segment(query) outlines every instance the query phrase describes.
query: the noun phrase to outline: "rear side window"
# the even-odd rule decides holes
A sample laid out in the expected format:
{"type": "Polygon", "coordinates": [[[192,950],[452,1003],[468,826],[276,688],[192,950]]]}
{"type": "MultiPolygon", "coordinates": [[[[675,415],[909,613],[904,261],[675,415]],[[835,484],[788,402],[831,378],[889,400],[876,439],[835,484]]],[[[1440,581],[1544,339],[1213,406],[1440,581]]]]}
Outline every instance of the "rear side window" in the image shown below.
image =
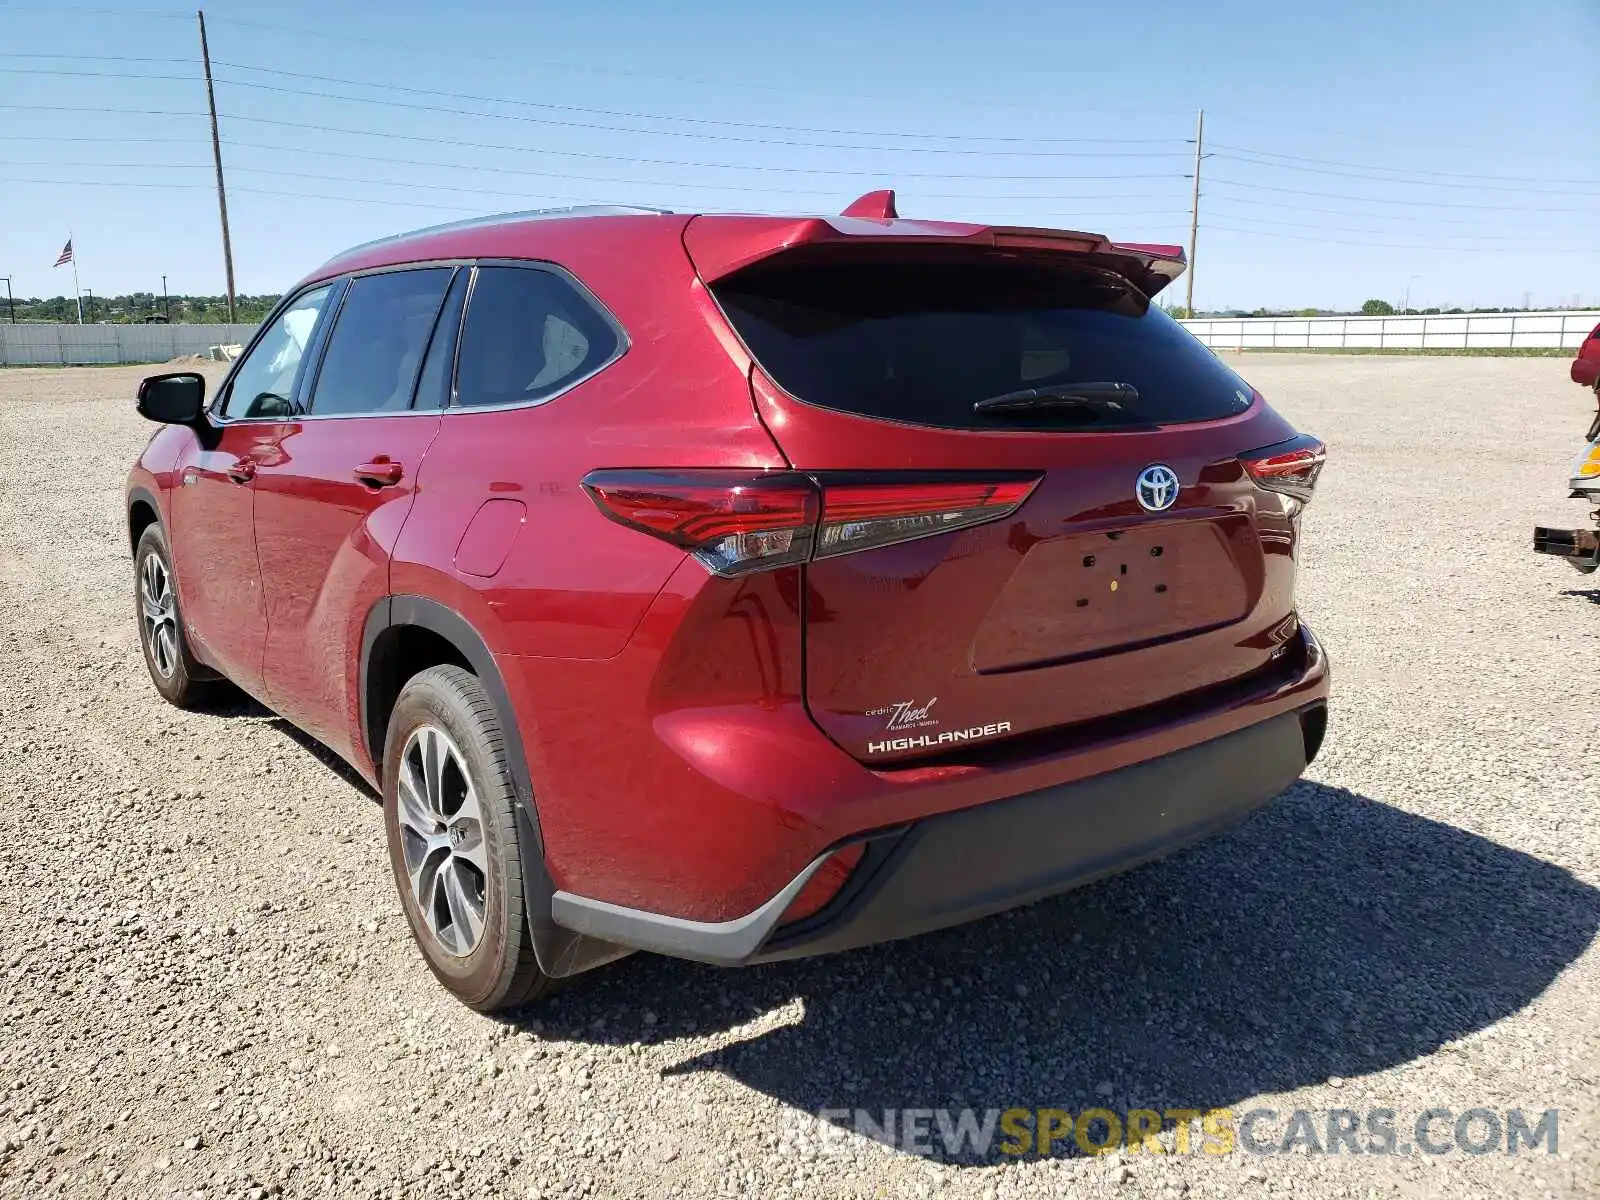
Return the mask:
{"type": "Polygon", "coordinates": [[[437,315],[452,276],[451,267],[387,272],[354,278],[339,312],[316,381],[309,411],[316,415],[395,412],[409,409],[418,374],[437,315]]]}
{"type": "Polygon", "coordinates": [[[623,347],[620,331],[592,299],[561,274],[545,269],[491,266],[479,268],[469,301],[458,354],[456,405],[465,407],[537,402],[549,398],[605,366],[619,355],[623,347]]]}
{"type": "Polygon", "coordinates": [[[1088,265],[1052,264],[997,258],[888,258],[858,254],[848,259],[770,263],[736,274],[712,288],[732,324],[759,363],[786,391],[811,404],[870,417],[954,429],[1097,428],[1198,421],[1224,417],[1248,408],[1252,389],[1203,346],[1121,277],[1088,265]],[[973,407],[979,400],[1035,389],[1070,392],[1072,384],[1130,384],[1137,393],[1084,389],[1128,397],[1119,406],[1087,405],[980,414],[973,407]]]}

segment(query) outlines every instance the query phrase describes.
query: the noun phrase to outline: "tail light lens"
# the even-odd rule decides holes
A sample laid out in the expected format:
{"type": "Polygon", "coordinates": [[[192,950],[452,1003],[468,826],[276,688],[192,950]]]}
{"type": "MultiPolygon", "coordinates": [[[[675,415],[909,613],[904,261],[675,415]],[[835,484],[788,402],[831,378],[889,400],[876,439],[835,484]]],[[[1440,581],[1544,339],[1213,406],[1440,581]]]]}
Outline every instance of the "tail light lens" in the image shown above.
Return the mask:
{"type": "Polygon", "coordinates": [[[1317,438],[1303,435],[1292,440],[1266,447],[1241,456],[1242,463],[1257,486],[1292,497],[1302,503],[1309,502],[1326,457],[1325,447],[1317,438]]]}
{"type": "Polygon", "coordinates": [[[821,525],[814,557],[821,558],[928,536],[993,520],[1016,510],[1037,485],[1037,477],[1028,479],[916,484],[884,483],[824,485],[821,525]]]}
{"type": "Polygon", "coordinates": [[[808,478],[791,472],[734,476],[708,472],[595,471],[583,480],[583,486],[605,516],[623,525],[649,533],[695,554],[714,574],[731,575],[807,561],[811,555],[820,497],[808,478]]]}
{"type": "Polygon", "coordinates": [[[830,474],[598,470],[583,479],[583,486],[605,517],[693,552],[714,575],[733,576],[906,541],[996,520],[1017,510],[1038,483],[1038,475],[898,479],[830,474]]]}

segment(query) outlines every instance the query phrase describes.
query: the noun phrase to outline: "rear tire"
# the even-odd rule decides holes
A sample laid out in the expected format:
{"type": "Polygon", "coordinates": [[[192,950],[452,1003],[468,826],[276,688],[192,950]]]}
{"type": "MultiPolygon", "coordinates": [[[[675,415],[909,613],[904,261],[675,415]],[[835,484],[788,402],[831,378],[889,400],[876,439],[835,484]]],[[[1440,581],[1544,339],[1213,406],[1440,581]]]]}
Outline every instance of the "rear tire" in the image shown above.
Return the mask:
{"type": "Polygon", "coordinates": [[[548,994],[555,984],[537,965],[525,903],[515,804],[499,715],[477,677],[457,666],[437,666],[418,673],[402,688],[388,726],[382,770],[385,828],[392,871],[411,934],[429,968],[447,989],[470,1008],[488,1013],[524,1004],[548,994]]]}
{"type": "Polygon", "coordinates": [[[215,692],[216,677],[192,655],[184,630],[169,550],[160,524],[151,524],[142,533],[135,548],[135,610],[144,658],[156,690],[170,703],[185,710],[194,707],[215,692]]]}

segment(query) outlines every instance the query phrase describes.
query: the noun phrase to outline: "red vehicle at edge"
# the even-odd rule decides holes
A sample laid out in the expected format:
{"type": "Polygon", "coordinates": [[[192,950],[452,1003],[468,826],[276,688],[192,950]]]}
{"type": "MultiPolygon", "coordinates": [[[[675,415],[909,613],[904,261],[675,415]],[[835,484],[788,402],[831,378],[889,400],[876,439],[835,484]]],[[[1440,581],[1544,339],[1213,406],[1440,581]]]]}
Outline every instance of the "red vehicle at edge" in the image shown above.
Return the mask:
{"type": "Polygon", "coordinates": [[[163,423],[132,472],[127,499],[143,644],[155,686],[182,706],[224,676],[336,751],[383,793],[391,862],[413,936],[437,977],[465,1002],[486,1011],[536,998],[549,983],[639,948],[728,965],[855,947],[980,917],[1140,863],[1221,828],[1288,787],[1317,752],[1326,723],[1327,662],[1295,611],[1298,520],[1324,453],[1148,299],[1184,269],[1178,248],[1111,243],[1101,235],[900,219],[882,192],[831,218],[677,215],[653,212],[515,214],[422,231],[351,250],[311,274],[264,324],[207,407],[198,375],[154,376],[140,388],[140,412],[163,423]]]}
{"type": "MultiPolygon", "coordinates": [[[[1569,482],[1569,498],[1584,499],[1600,505],[1600,326],[1596,326],[1581,345],[1570,367],[1572,381],[1596,391],[1597,411],[1585,436],[1587,444],[1571,468],[1569,482]]],[[[1536,552],[1561,557],[1581,573],[1590,574],[1600,568],[1600,530],[1534,527],[1534,548],[1536,552]]],[[[1600,506],[1591,515],[1593,521],[1600,523],[1600,506]]]]}

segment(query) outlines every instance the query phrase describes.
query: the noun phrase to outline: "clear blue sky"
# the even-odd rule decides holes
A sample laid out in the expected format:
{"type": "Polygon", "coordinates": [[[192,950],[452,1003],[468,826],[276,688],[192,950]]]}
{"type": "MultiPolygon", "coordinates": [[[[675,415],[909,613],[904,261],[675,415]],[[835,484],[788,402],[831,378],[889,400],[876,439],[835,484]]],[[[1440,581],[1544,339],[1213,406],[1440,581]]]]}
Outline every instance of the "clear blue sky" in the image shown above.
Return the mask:
{"type": "MultiPolygon", "coordinates": [[[[1441,306],[1600,303],[1600,0],[1370,0],[979,4],[613,0],[590,4],[237,2],[208,4],[240,292],[279,291],[332,253],[361,240],[475,213],[593,201],[654,204],[675,209],[830,212],[875,186],[895,186],[903,214],[1086,228],[1129,240],[1187,242],[1195,109],[1207,109],[1197,307],[1353,306],[1370,296],[1441,306]]],[[[21,295],[71,294],[70,270],[50,268],[70,230],[76,239],[83,285],[102,295],[137,289],[219,293],[224,285],[193,11],[107,6],[0,2],[0,268],[21,295]]]]}

